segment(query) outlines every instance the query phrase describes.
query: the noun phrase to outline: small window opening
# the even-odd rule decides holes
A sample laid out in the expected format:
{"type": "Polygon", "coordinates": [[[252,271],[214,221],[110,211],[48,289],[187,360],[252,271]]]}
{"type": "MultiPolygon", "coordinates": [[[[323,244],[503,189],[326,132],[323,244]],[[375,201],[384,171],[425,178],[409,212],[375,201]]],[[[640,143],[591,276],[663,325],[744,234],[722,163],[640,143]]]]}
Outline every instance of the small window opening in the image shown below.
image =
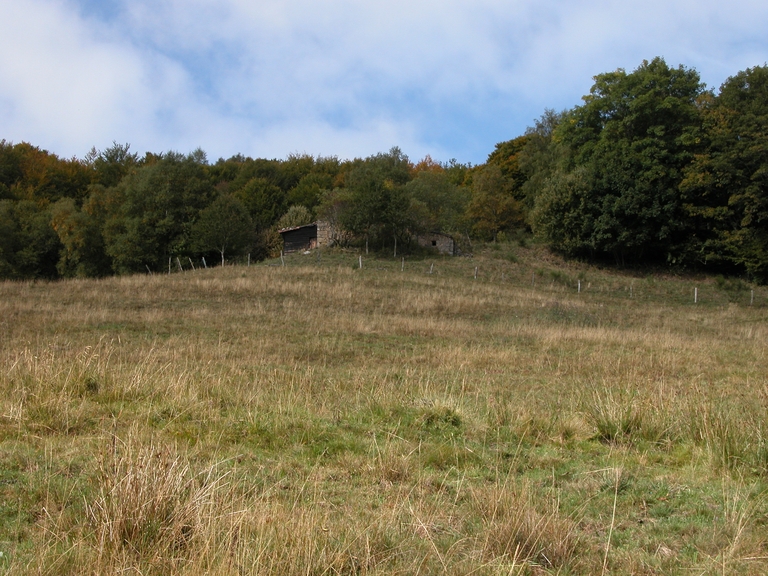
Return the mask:
{"type": "Polygon", "coordinates": [[[437,242],[436,240],[432,240],[432,246],[437,246],[437,242]]]}

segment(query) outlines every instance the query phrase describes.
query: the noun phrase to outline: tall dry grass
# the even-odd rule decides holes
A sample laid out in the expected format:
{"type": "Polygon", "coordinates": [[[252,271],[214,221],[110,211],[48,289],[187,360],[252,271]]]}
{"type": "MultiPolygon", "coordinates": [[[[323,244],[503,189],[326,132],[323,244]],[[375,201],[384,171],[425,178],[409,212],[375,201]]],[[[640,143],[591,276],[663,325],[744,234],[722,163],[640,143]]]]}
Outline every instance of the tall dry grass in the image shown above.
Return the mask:
{"type": "Polygon", "coordinates": [[[322,264],[289,259],[288,266],[233,267],[182,274],[43,283],[1,283],[0,292],[0,570],[8,573],[277,574],[478,574],[595,573],[604,567],[614,573],[673,573],[682,570],[758,573],[765,567],[766,389],[766,308],[734,301],[733,293],[716,297],[717,283],[702,284],[700,305],[685,301],[690,284],[707,279],[631,278],[532,256],[511,261],[490,256],[407,264],[384,261],[354,271],[349,254],[324,255],[322,264]],[[584,284],[580,294],[568,283],[579,276],[584,284]]]}

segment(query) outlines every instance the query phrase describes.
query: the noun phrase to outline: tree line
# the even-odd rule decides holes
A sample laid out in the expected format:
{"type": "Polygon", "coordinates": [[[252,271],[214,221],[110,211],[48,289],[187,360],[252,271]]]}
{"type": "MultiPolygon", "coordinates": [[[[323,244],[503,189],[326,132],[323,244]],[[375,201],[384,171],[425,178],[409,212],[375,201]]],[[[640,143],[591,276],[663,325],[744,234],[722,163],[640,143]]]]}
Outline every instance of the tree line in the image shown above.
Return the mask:
{"type": "Polygon", "coordinates": [[[607,261],[623,266],[650,263],[744,274],[757,281],[768,282],[768,67],[754,67],[729,78],[716,94],[702,84],[697,71],[681,66],[673,68],[658,57],[630,72],[619,70],[599,75],[582,104],[561,112],[547,110],[524,135],[497,145],[484,164],[440,163],[428,157],[414,163],[398,149],[352,160],[294,154],[283,160],[254,159],[240,155],[210,163],[203,151],[135,154],[127,144],[115,144],[103,151],[93,150],[82,159],[63,159],[27,143],[0,142],[0,277],[12,279],[110,275],[165,270],[170,259],[222,261],[249,253],[257,260],[280,252],[278,229],[326,219],[347,232],[350,240],[382,249],[397,245],[406,250],[415,233],[441,231],[463,240],[501,241],[522,230],[533,233],[554,250],[570,257],[607,261]]]}
{"type": "Polygon", "coordinates": [[[249,253],[255,260],[279,254],[281,243],[278,229],[310,223],[320,218],[331,220],[352,237],[381,248],[398,241],[406,249],[414,233],[439,230],[466,236],[472,231],[466,212],[475,167],[452,161],[443,165],[428,158],[414,164],[397,148],[362,159],[342,161],[335,157],[292,155],[283,160],[253,159],[240,155],[210,163],[201,149],[186,155],[173,152],[140,156],[130,151],[130,145],[115,143],[104,151],[93,150],[83,159],[61,159],[28,143],[14,144],[2,141],[0,145],[0,277],[14,279],[102,276],[167,270],[169,260],[220,262],[249,253]]]}
{"type": "Polygon", "coordinates": [[[705,88],[695,70],[679,66],[674,69],[659,58],[645,62],[631,73],[620,70],[599,75],[582,104],[560,114],[549,110],[523,137],[498,145],[494,153],[509,173],[517,176],[517,197],[526,206],[527,221],[532,230],[555,250],[569,256],[605,260],[621,265],[651,263],[747,275],[757,282],[768,283],[768,66],[753,67],[728,78],[717,94],[705,88]]]}

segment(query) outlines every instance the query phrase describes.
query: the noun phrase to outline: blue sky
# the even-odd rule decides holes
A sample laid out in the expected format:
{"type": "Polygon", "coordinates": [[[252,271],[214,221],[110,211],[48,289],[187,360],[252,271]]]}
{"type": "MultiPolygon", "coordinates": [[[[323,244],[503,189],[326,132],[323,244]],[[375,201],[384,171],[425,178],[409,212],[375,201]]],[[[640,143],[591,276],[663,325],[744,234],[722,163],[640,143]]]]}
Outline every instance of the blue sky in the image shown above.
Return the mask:
{"type": "Polygon", "coordinates": [[[0,3],[0,138],[16,143],[26,141],[64,157],[82,157],[93,147],[104,149],[113,142],[130,143],[134,152],[190,151],[200,146],[211,161],[239,153],[254,157],[283,158],[294,152],[345,158],[362,157],[398,146],[414,161],[430,154],[435,160],[483,163],[497,142],[520,136],[547,107],[559,110],[578,105],[591,86],[593,75],[619,68],[634,70],[643,60],[663,56],[669,65],[695,68],[709,87],[715,88],[738,71],[768,62],[768,1],[648,0],[643,2],[603,0],[387,0],[5,0],[0,3]]]}

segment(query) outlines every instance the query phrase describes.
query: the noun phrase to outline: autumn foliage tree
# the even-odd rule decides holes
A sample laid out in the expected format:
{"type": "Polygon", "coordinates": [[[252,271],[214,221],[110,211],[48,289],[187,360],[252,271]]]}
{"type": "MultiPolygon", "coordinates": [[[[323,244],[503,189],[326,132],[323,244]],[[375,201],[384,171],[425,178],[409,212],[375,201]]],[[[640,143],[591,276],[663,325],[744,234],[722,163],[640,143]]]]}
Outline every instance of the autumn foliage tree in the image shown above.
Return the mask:
{"type": "Polygon", "coordinates": [[[522,213],[519,203],[513,194],[511,181],[504,177],[501,168],[490,163],[478,171],[473,178],[472,195],[467,208],[467,216],[473,223],[473,231],[478,237],[496,241],[500,232],[508,231],[522,223],[522,213]]]}

